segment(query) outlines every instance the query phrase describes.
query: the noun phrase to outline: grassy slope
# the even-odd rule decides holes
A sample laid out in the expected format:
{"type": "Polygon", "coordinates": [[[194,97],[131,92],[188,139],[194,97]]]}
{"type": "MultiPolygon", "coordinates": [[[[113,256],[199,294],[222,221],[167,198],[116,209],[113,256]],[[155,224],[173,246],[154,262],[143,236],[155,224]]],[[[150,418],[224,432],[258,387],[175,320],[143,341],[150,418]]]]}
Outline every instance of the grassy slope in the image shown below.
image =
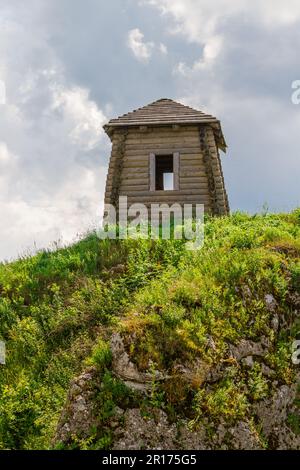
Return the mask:
{"type": "MultiPolygon", "coordinates": [[[[92,357],[101,362],[101,337],[106,338],[109,330],[121,330],[126,339],[132,360],[142,369],[146,369],[151,359],[158,369],[172,371],[175,363],[193,362],[197,356],[210,367],[225,360],[228,343],[237,343],[243,338],[257,340],[262,336],[268,337],[275,344],[267,359],[269,366],[275,369],[277,382],[290,384],[293,379],[289,348],[296,329],[288,294],[291,290],[300,291],[300,211],[289,214],[250,217],[242,214],[207,221],[205,248],[198,252],[187,252],[181,241],[100,241],[93,235],[71,247],[52,253],[41,253],[31,258],[0,266],[0,336],[7,344],[7,365],[0,368],[0,448],[27,449],[49,448],[71,379],[86,367],[92,357]],[[278,312],[283,315],[291,327],[276,336],[270,325],[271,317],[264,300],[266,294],[272,294],[278,302],[278,312]],[[121,263],[127,268],[118,274],[109,269],[121,263]],[[207,348],[208,337],[214,344],[214,348],[207,348]]],[[[196,422],[206,415],[234,420],[248,415],[251,403],[268,395],[268,385],[258,365],[245,376],[233,363],[229,375],[204,394],[200,376],[188,390],[184,384],[157,391],[154,401],[174,416],[184,415],[196,422]]]]}

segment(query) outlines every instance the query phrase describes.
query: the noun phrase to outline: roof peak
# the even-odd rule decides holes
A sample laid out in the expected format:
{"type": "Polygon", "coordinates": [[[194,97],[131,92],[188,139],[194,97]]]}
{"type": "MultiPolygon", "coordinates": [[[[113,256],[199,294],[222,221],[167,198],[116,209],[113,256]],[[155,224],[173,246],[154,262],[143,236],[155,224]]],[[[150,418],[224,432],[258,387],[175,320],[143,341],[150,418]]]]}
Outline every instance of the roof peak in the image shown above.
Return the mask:
{"type": "Polygon", "coordinates": [[[110,120],[108,124],[109,126],[115,124],[133,125],[133,122],[144,121],[146,117],[148,119],[159,120],[160,117],[167,117],[171,120],[174,119],[176,120],[184,118],[184,123],[193,118],[193,122],[198,119],[196,118],[207,119],[214,122],[219,121],[213,116],[205,113],[199,110],[194,109],[188,106],[169,98],[161,98],[144,106],[127,113],[115,119],[110,120]],[[164,104],[163,109],[159,106],[164,104]]]}
{"type": "MultiPolygon", "coordinates": [[[[174,103],[174,104],[182,106],[186,106],[187,108],[187,106],[173,99],[169,98],[161,98],[157,100],[156,100],[153,102],[145,106],[142,107],[146,107],[150,105],[162,102],[174,103]]],[[[192,109],[191,107],[190,109],[192,109]]]]}
{"type": "MultiPolygon", "coordinates": [[[[115,119],[111,119],[105,127],[106,132],[115,128],[125,127],[154,126],[167,126],[176,124],[189,125],[210,124],[219,129],[220,133],[222,134],[220,123],[218,119],[213,116],[180,103],[168,98],[161,98],[147,105],[127,113],[115,119]]],[[[222,138],[225,143],[223,136],[222,138]]]]}

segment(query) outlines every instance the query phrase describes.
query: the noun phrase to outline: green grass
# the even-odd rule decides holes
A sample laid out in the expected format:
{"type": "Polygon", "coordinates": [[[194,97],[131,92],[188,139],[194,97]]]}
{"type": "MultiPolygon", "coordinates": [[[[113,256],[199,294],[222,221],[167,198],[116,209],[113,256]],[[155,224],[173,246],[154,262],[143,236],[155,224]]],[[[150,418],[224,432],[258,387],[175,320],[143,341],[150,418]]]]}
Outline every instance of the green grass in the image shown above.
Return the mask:
{"type": "MultiPolygon", "coordinates": [[[[237,344],[243,337],[256,341],[265,336],[274,344],[267,359],[269,367],[275,368],[278,383],[292,383],[294,374],[290,358],[291,333],[288,327],[276,336],[270,325],[272,315],[265,306],[265,294],[273,294],[278,304],[278,311],[292,328],[293,321],[292,308],[288,300],[289,290],[300,292],[300,209],[289,214],[251,216],[240,212],[226,218],[207,218],[205,247],[197,252],[186,251],[184,241],[146,240],[113,241],[98,239],[94,233],[73,246],[53,252],[42,252],[30,258],[21,259],[13,263],[0,265],[0,338],[6,342],[8,363],[0,368],[0,449],[50,449],[58,419],[65,401],[70,381],[91,363],[110,374],[111,353],[107,344],[112,330],[121,330],[131,359],[143,370],[149,369],[149,364],[172,375],[176,364],[194,364],[199,360],[208,369],[226,360],[229,343],[237,344]],[[110,269],[119,264],[124,265],[124,271],[117,273],[110,269]],[[214,348],[208,347],[208,339],[213,340],[214,348]]],[[[206,394],[203,382],[203,369],[196,370],[191,384],[182,383],[175,377],[176,386],[156,385],[152,402],[158,403],[174,416],[187,416],[195,423],[207,416],[214,420],[221,416],[232,421],[251,416],[251,403],[268,395],[268,386],[258,366],[250,372],[232,363],[226,370],[224,377],[206,394]]],[[[106,375],[106,387],[98,403],[114,402],[117,393],[126,401],[111,375],[106,375]],[[103,400],[105,393],[111,394],[111,398],[103,400]]],[[[86,443],[87,448],[110,447],[110,435],[95,433],[95,437],[86,443]]]]}

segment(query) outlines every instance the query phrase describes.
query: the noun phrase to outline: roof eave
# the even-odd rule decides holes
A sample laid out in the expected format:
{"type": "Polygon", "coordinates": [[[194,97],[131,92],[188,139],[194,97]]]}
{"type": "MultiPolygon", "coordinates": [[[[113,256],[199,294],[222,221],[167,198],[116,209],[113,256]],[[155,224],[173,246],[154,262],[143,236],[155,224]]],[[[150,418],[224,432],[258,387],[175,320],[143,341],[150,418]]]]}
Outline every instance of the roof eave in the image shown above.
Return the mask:
{"type": "Polygon", "coordinates": [[[209,124],[221,124],[217,119],[204,119],[198,120],[181,120],[159,121],[142,121],[120,122],[113,122],[111,121],[104,125],[103,127],[105,130],[111,128],[130,127],[151,126],[158,127],[163,126],[182,125],[186,125],[209,124]]]}
{"type": "Polygon", "coordinates": [[[218,132],[216,136],[217,145],[225,154],[228,147],[225,139],[223,133],[220,121],[215,118],[213,119],[206,119],[191,121],[171,121],[157,122],[153,121],[145,122],[130,122],[126,123],[116,122],[109,122],[103,126],[103,128],[107,135],[112,138],[114,130],[121,128],[135,127],[146,126],[159,127],[177,125],[188,125],[211,124],[217,124],[218,128],[218,132]]]}

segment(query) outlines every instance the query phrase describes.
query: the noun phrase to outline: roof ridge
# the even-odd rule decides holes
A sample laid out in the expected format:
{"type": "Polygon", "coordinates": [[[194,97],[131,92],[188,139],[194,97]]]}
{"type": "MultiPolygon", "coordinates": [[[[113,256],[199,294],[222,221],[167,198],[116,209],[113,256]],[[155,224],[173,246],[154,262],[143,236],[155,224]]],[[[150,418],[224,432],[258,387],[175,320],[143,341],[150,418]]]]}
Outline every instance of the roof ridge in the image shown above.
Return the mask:
{"type": "MultiPolygon", "coordinates": [[[[157,100],[146,105],[138,108],[119,116],[117,119],[119,119],[130,116],[131,115],[140,111],[143,111],[149,109],[150,107],[152,108],[159,104],[163,102],[165,102],[177,107],[178,108],[183,108],[187,110],[191,111],[197,114],[198,113],[205,114],[203,111],[197,110],[191,107],[192,106],[185,105],[174,100],[169,98],[162,98],[158,100],[157,100]]],[[[112,121],[115,121],[116,119],[112,119],[112,121]]]]}
{"type": "Polygon", "coordinates": [[[225,148],[226,144],[222,133],[220,121],[215,117],[209,114],[186,105],[169,98],[160,98],[160,99],[122,115],[109,121],[104,127],[105,131],[109,134],[109,129],[132,126],[134,127],[143,126],[153,126],[182,125],[190,125],[213,124],[217,127],[220,133],[220,138],[224,144],[221,145],[225,148]]]}
{"type": "Polygon", "coordinates": [[[110,120],[105,127],[117,126],[140,125],[155,125],[175,123],[192,124],[204,122],[210,122],[219,123],[218,119],[211,115],[202,111],[198,110],[169,98],[160,98],[160,99],[126,113],[116,118],[110,120]]]}

